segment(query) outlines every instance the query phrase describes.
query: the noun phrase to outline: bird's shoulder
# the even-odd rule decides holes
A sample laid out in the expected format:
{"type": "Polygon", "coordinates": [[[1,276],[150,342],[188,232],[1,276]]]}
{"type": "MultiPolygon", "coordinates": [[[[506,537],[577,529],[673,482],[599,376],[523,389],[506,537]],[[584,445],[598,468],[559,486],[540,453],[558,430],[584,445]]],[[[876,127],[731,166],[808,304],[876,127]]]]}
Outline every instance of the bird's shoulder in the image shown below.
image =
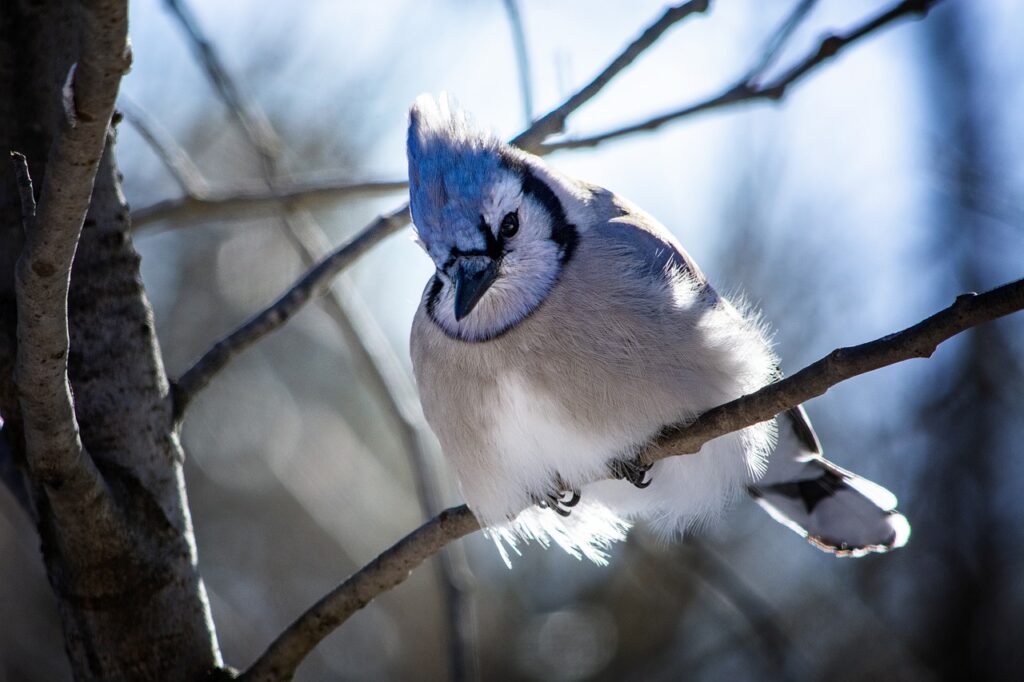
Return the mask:
{"type": "Polygon", "coordinates": [[[586,225],[580,226],[581,241],[587,244],[595,255],[606,261],[621,261],[627,273],[631,272],[642,278],[661,275],[674,270],[683,270],[701,287],[707,284],[706,277],[698,265],[669,230],[653,217],[632,203],[608,190],[594,185],[585,185],[589,193],[586,225]]]}

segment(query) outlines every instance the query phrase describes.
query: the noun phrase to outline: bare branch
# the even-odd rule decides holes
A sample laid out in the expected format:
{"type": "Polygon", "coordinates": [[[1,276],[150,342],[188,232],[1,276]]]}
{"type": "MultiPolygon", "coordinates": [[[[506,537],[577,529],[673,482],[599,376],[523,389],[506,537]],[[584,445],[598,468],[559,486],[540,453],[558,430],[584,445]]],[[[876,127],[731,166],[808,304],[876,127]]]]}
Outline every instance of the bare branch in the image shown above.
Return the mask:
{"type": "MultiPolygon", "coordinates": [[[[171,174],[187,196],[203,196],[209,191],[205,178],[185,151],[174,138],[156,119],[122,93],[118,100],[118,106],[125,118],[145,140],[171,174]]],[[[135,219],[133,214],[133,224],[135,219]]]]}
{"type": "Polygon", "coordinates": [[[230,111],[240,123],[259,153],[265,160],[275,158],[280,155],[280,140],[261,109],[238,88],[217,57],[213,47],[203,33],[188,7],[179,0],[165,0],[166,5],[171,13],[180,23],[190,39],[190,44],[210,77],[213,84],[230,111]]]}
{"type": "Polygon", "coordinates": [[[706,12],[709,5],[709,0],[692,0],[668,8],[659,19],[652,24],[637,38],[631,43],[600,73],[589,83],[579,90],[562,104],[539,119],[525,131],[512,140],[512,144],[528,151],[536,151],[541,142],[549,136],[562,132],[568,116],[599,93],[605,86],[662,36],[673,25],[693,14],[706,12]]]}
{"type": "Polygon", "coordinates": [[[783,626],[779,615],[736,570],[729,561],[722,557],[710,546],[695,538],[688,538],[680,553],[688,560],[673,563],[670,569],[678,570],[684,567],[733,608],[746,620],[749,629],[759,643],[763,657],[776,668],[777,680],[795,680],[810,679],[805,661],[783,626]]]}
{"type": "MultiPolygon", "coordinates": [[[[742,103],[763,100],[780,101],[790,88],[810,72],[852,44],[901,18],[916,15],[923,16],[938,0],[905,0],[847,32],[829,35],[822,39],[817,49],[807,55],[784,73],[770,82],[761,84],[754,81],[764,70],[756,68],[763,64],[765,68],[770,63],[763,55],[748,73],[718,94],[703,100],[646,120],[594,135],[540,144],[537,153],[549,153],[560,150],[594,147],[606,141],[623,137],[636,133],[655,130],[666,124],[704,112],[720,109],[742,103]],[[751,72],[756,76],[754,80],[749,79],[751,72]]],[[[769,52],[778,48],[772,48],[770,42],[769,52]]]]}
{"type": "Polygon", "coordinates": [[[765,44],[760,57],[740,81],[749,83],[761,77],[774,62],[793,33],[799,26],[817,3],[817,0],[801,0],[799,2],[765,44]]]}
{"type": "Polygon", "coordinates": [[[271,305],[250,319],[233,332],[218,342],[175,382],[173,389],[176,416],[180,418],[187,404],[201,388],[236,355],[288,321],[308,302],[328,289],[333,278],[372,247],[404,226],[409,220],[408,206],[404,205],[393,213],[380,217],[346,244],[333,252],[309,271],[294,285],[271,305]]]}
{"type": "MultiPolygon", "coordinates": [[[[905,360],[930,356],[942,342],[972,327],[1024,309],[1024,283],[1022,279],[980,295],[971,293],[959,296],[952,305],[911,327],[866,344],[839,349],[790,377],[707,412],[691,423],[666,430],[642,455],[647,462],[698,451],[703,444],[717,437],[760,423],[827,391],[830,387],[855,376],[905,360]]],[[[478,529],[479,524],[468,507],[464,505],[446,510],[398,542],[324,597],[288,627],[240,679],[250,682],[268,682],[291,679],[300,663],[322,639],[377,596],[403,582],[416,567],[450,543],[478,529]]]]}
{"type": "Polygon", "coordinates": [[[791,376],[763,388],[758,391],[708,411],[691,423],[666,429],[644,454],[645,461],[652,462],[668,456],[695,453],[708,441],[731,432],[765,421],[784,411],[825,393],[829,388],[842,381],[883,367],[910,359],[930,357],[939,344],[971,327],[1024,309],[1024,280],[1019,280],[982,294],[967,293],[959,296],[952,305],[911,327],[869,343],[835,350],[827,356],[791,376]]]}
{"type": "Polygon", "coordinates": [[[524,119],[525,125],[529,126],[533,118],[532,83],[529,55],[526,40],[524,25],[517,0],[504,0],[504,5],[509,20],[519,79],[520,91],[524,112],[524,119]]]}
{"type": "Polygon", "coordinates": [[[62,92],[65,117],[51,147],[37,207],[32,200],[33,191],[26,158],[14,154],[26,230],[24,247],[16,266],[17,336],[16,376],[29,473],[46,489],[59,521],[65,528],[92,521],[112,530],[117,525],[113,506],[103,482],[81,443],[67,372],[68,346],[68,292],[72,263],[89,203],[121,77],[130,67],[131,53],[127,37],[127,7],[125,1],[91,0],[82,3],[80,57],[69,73],[62,92]]]}
{"type": "Polygon", "coordinates": [[[11,151],[10,156],[15,169],[15,173],[20,202],[22,217],[22,227],[25,234],[33,231],[37,208],[33,185],[27,159],[22,153],[11,151]]]}
{"type": "Polygon", "coordinates": [[[380,594],[393,588],[405,581],[414,569],[446,545],[480,528],[479,523],[467,507],[463,505],[442,512],[402,539],[325,596],[288,627],[270,646],[251,668],[237,679],[247,682],[267,682],[292,679],[297,667],[320,641],[380,594]]]}
{"type": "Polygon", "coordinates": [[[319,172],[305,177],[294,177],[274,182],[272,188],[268,188],[265,181],[226,189],[213,189],[187,194],[181,198],[168,199],[132,212],[133,229],[141,230],[161,221],[185,221],[239,219],[261,214],[274,205],[300,203],[305,208],[314,208],[347,198],[361,196],[373,196],[403,191],[408,187],[406,181],[376,181],[354,182],[345,174],[319,172]]]}

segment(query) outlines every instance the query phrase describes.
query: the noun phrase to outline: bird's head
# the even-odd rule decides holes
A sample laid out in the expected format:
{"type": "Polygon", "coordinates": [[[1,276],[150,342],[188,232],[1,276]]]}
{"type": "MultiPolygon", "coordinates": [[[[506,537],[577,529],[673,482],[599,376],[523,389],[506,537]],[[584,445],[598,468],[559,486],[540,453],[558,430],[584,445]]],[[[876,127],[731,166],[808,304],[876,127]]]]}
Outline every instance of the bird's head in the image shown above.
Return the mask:
{"type": "Polygon", "coordinates": [[[568,221],[566,204],[580,191],[571,182],[554,174],[537,159],[510,146],[488,132],[479,129],[447,99],[420,96],[410,110],[408,149],[411,211],[419,242],[438,269],[425,293],[427,313],[450,336],[469,341],[484,341],[504,333],[537,308],[557,281],[563,267],[572,256],[578,238],[575,226],[568,221]]]}

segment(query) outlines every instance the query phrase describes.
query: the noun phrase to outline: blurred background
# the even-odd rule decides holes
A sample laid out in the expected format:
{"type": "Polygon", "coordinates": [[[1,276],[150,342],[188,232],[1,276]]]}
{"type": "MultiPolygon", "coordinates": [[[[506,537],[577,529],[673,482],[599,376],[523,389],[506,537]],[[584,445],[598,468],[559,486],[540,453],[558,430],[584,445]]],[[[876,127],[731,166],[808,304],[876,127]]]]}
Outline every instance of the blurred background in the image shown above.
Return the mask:
{"type": "MultiPolygon", "coordinates": [[[[843,561],[824,555],[741,499],[714,528],[673,545],[659,544],[640,526],[602,568],[529,545],[508,570],[489,541],[478,533],[355,616],[321,645],[299,670],[299,680],[862,680],[1018,679],[1024,663],[1024,349],[1024,318],[1018,315],[971,331],[942,346],[932,360],[908,362],[843,384],[807,406],[830,458],[893,489],[914,528],[909,546],[890,555],[843,561]]],[[[448,90],[481,122],[509,139],[584,84],[664,9],[659,2],[345,1],[141,0],[132,3],[133,72],[124,80],[118,154],[168,373],[177,377],[213,342],[282,293],[323,249],[343,243],[376,217],[402,205],[406,108],[418,93],[448,90]],[[253,200],[283,187],[310,190],[286,203],[253,200]],[[242,197],[225,208],[185,197],[242,197]],[[355,192],[337,187],[376,182],[355,192]]],[[[1024,5],[1010,0],[944,0],[922,21],[899,21],[849,48],[790,89],[785,99],[710,112],[586,149],[555,152],[548,162],[625,196],[665,222],[723,291],[746,294],[772,324],[785,370],[793,372],[838,346],[867,341],[917,322],[966,291],[988,289],[1024,274],[1024,5]]],[[[407,331],[431,267],[406,228],[374,249],[338,280],[334,293],[234,361],[200,396],[185,421],[186,476],[203,571],[226,662],[243,668],[298,614],[330,588],[459,494],[421,417],[409,376],[407,331]]],[[[895,3],[863,0],[718,0],[707,14],[679,23],[568,123],[568,138],[597,133],[715,95],[758,66],[767,80],[814,51],[823,33],[855,27],[895,3]],[[769,65],[760,63],[774,36],[787,38],[769,65]]],[[[31,525],[5,491],[0,493],[0,680],[68,679],[58,620],[31,525]]]]}

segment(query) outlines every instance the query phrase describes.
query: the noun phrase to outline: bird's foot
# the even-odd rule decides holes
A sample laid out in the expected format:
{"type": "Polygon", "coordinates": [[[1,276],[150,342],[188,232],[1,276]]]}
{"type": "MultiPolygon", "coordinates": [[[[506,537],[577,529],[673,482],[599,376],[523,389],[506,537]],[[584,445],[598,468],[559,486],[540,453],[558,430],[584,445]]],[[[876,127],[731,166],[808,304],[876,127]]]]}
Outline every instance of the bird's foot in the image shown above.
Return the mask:
{"type": "Polygon", "coordinates": [[[651,465],[643,463],[638,456],[628,460],[615,460],[610,466],[612,477],[627,481],[639,489],[647,488],[653,480],[650,471],[651,465]]]}
{"type": "Polygon", "coordinates": [[[538,506],[550,509],[563,517],[567,517],[571,514],[572,508],[578,504],[581,498],[580,493],[576,490],[564,485],[559,479],[557,487],[553,490],[544,498],[537,500],[538,506]]]}

